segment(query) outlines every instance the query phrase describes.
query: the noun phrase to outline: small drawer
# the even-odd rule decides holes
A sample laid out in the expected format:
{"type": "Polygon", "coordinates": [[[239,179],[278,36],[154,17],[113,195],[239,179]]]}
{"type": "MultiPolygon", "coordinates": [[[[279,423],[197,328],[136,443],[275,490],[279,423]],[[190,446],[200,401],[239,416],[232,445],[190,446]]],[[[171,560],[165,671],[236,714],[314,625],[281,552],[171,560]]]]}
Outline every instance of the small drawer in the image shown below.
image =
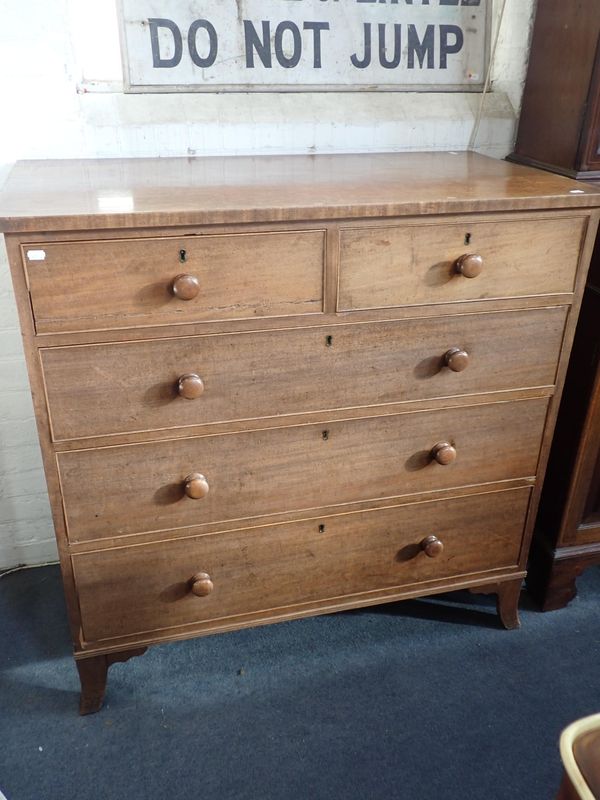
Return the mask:
{"type": "Polygon", "coordinates": [[[309,314],[323,312],[325,231],[285,231],[283,232],[54,243],[22,246],[37,333],[69,332],[172,324],[190,322],[309,314]]]}
{"type": "Polygon", "coordinates": [[[69,538],[73,542],[225,522],[437,490],[535,476],[548,400],[538,399],[315,424],[58,453],[57,457],[69,538]]]}
{"type": "Polygon", "coordinates": [[[587,217],[558,218],[518,221],[510,219],[494,222],[464,222],[456,224],[403,225],[396,227],[349,229],[342,230],[338,309],[343,310],[365,309],[566,293],[572,292],[587,217]]]}
{"type": "Polygon", "coordinates": [[[328,600],[340,603],[346,598],[377,592],[390,595],[409,585],[422,584],[421,593],[446,578],[517,567],[530,489],[520,489],[335,516],[214,535],[208,535],[74,555],[72,559],[86,642],[160,631],[179,626],[225,627],[236,620],[270,618],[328,600]]]}
{"type": "Polygon", "coordinates": [[[182,427],[228,421],[281,416],[330,409],[360,407],[451,396],[553,385],[567,309],[555,308],[289,330],[41,349],[40,353],[49,404],[53,436],[56,441],[100,435],[182,427]]]}

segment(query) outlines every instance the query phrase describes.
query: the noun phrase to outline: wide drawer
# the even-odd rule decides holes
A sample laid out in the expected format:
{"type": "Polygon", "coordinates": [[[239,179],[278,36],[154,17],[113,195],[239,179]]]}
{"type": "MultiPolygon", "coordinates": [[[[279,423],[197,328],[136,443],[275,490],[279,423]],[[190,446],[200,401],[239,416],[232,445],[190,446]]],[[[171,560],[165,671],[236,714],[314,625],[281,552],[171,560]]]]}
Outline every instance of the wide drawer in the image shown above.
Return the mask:
{"type": "MultiPolygon", "coordinates": [[[[512,402],[289,427],[57,453],[69,540],[73,542],[256,517],[277,513],[323,507],[535,475],[547,399],[512,402]],[[192,499],[185,493],[187,477],[196,474],[204,476],[210,490],[200,499],[192,499]],[[456,450],[456,460],[443,466],[432,457],[433,447],[449,442],[456,450]]],[[[198,478],[188,490],[198,494],[205,485],[198,478]]]]}
{"type": "Polygon", "coordinates": [[[338,309],[345,310],[390,307],[572,292],[582,239],[586,226],[586,218],[558,218],[521,221],[510,220],[472,223],[467,220],[457,224],[401,225],[394,227],[347,229],[342,231],[338,309]],[[458,272],[457,260],[463,255],[479,255],[484,260],[478,277],[469,278],[458,272]]]}
{"type": "MultiPolygon", "coordinates": [[[[258,418],[338,408],[347,408],[553,384],[567,310],[563,308],[544,309],[265,332],[44,349],[40,350],[55,441],[98,435],[190,426],[216,422],[258,418]],[[445,354],[461,348],[468,353],[468,366],[458,373],[446,366],[445,354]],[[199,394],[195,399],[185,398],[186,391],[199,394]],[[195,378],[179,379],[196,374],[202,383],[195,378]]],[[[465,361],[449,361],[457,368],[464,367],[465,361]]]]}
{"type": "Polygon", "coordinates": [[[106,329],[202,321],[294,315],[323,312],[325,233],[319,230],[266,233],[73,242],[23,246],[23,252],[37,333],[106,329]],[[178,276],[188,276],[187,280],[175,282],[178,276]],[[196,291],[196,296],[184,299],[196,291]]]}
{"type": "MultiPolygon", "coordinates": [[[[521,489],[301,521],[288,524],[160,542],[136,547],[117,548],[73,556],[73,564],[85,639],[89,642],[172,627],[205,623],[252,615],[267,618],[293,610],[289,607],[381,591],[392,593],[398,587],[517,566],[530,489],[521,489]],[[192,577],[205,572],[214,588],[203,597],[192,592],[192,577]],[[420,545],[425,538],[434,535],[443,543],[443,553],[429,558],[420,545]]],[[[205,582],[202,588],[209,591],[211,585],[205,582]]]]}

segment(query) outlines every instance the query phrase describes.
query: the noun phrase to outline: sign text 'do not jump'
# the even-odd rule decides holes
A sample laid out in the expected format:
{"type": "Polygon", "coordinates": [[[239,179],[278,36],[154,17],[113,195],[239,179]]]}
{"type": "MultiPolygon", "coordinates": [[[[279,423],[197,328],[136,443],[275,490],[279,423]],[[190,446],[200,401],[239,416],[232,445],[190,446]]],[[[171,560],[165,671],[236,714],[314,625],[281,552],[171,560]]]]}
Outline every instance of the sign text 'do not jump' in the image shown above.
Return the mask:
{"type": "Polygon", "coordinates": [[[126,88],[131,91],[406,90],[476,90],[482,87],[487,66],[491,0],[195,0],[121,0],[122,39],[126,88]]]}

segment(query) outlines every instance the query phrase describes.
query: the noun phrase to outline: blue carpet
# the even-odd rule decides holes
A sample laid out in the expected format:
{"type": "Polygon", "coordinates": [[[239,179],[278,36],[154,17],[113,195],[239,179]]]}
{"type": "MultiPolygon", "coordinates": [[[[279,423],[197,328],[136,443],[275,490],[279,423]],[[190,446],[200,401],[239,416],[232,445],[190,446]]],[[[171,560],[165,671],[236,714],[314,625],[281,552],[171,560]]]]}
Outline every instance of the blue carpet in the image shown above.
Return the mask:
{"type": "Polygon", "coordinates": [[[7,575],[0,582],[0,788],[9,800],[187,800],[200,797],[215,800],[336,800],[357,797],[366,800],[547,800],[554,797],[562,774],[557,744],[561,729],[574,719],[600,710],[600,568],[591,569],[579,580],[580,596],[565,610],[541,615],[522,600],[522,630],[510,632],[499,629],[491,598],[458,594],[309,619],[151,648],[145,656],[110,668],[108,698],[102,713],[81,719],[77,714],[78,682],[70,648],[58,568],[52,567],[7,575]]]}

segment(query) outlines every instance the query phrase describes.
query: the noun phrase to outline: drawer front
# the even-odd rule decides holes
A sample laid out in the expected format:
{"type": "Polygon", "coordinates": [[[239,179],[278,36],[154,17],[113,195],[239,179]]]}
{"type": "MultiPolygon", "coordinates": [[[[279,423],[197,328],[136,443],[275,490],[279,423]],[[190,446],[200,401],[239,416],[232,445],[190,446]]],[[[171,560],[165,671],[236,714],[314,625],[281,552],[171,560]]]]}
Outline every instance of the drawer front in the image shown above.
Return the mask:
{"type": "Polygon", "coordinates": [[[93,330],[202,321],[295,315],[323,312],[324,231],[198,236],[175,238],[60,243],[24,246],[23,251],[37,332],[42,333],[93,330]],[[180,275],[192,276],[198,284],[188,281],[173,282],[180,275]],[[184,298],[197,291],[196,297],[184,298]]]}
{"type": "Polygon", "coordinates": [[[586,225],[586,218],[558,218],[530,221],[504,221],[484,223],[439,224],[343,230],[341,236],[341,258],[338,307],[342,310],[377,308],[572,292],[581,244],[586,225]],[[478,254],[484,260],[480,274],[469,278],[457,272],[457,259],[466,254],[478,254]]]}
{"type": "Polygon", "coordinates": [[[85,638],[89,642],[177,626],[198,624],[255,614],[266,617],[298,605],[393,588],[517,565],[529,495],[529,488],[441,501],[428,502],[215,535],[208,535],[134,547],[118,548],[73,556],[73,563],[85,638]],[[214,586],[208,595],[198,596],[191,591],[192,576],[205,572],[214,586]],[[435,534],[444,545],[443,553],[429,558],[420,546],[424,538],[435,534]]]}
{"type": "Polygon", "coordinates": [[[119,344],[52,348],[40,351],[55,441],[114,433],[171,428],[341,408],[357,407],[466,394],[553,385],[567,308],[520,311],[282,331],[197,337],[119,344]],[[455,371],[446,365],[445,354],[462,349],[468,354],[466,362],[461,352],[448,359],[455,371]],[[185,375],[197,375],[202,383],[185,375]],[[95,410],[81,414],[82,408],[95,410]]]}
{"type": "MultiPolygon", "coordinates": [[[[68,452],[57,454],[69,537],[73,542],[134,533],[194,526],[375,499],[530,476],[535,474],[547,399],[521,401],[326,423],[68,452]],[[197,474],[204,476],[209,488],[207,495],[195,500],[185,494],[186,477],[197,474]],[[430,456],[435,445],[446,442],[456,448],[456,460],[443,466],[430,456]]],[[[206,486],[198,479],[188,491],[205,494],[206,486]]]]}

